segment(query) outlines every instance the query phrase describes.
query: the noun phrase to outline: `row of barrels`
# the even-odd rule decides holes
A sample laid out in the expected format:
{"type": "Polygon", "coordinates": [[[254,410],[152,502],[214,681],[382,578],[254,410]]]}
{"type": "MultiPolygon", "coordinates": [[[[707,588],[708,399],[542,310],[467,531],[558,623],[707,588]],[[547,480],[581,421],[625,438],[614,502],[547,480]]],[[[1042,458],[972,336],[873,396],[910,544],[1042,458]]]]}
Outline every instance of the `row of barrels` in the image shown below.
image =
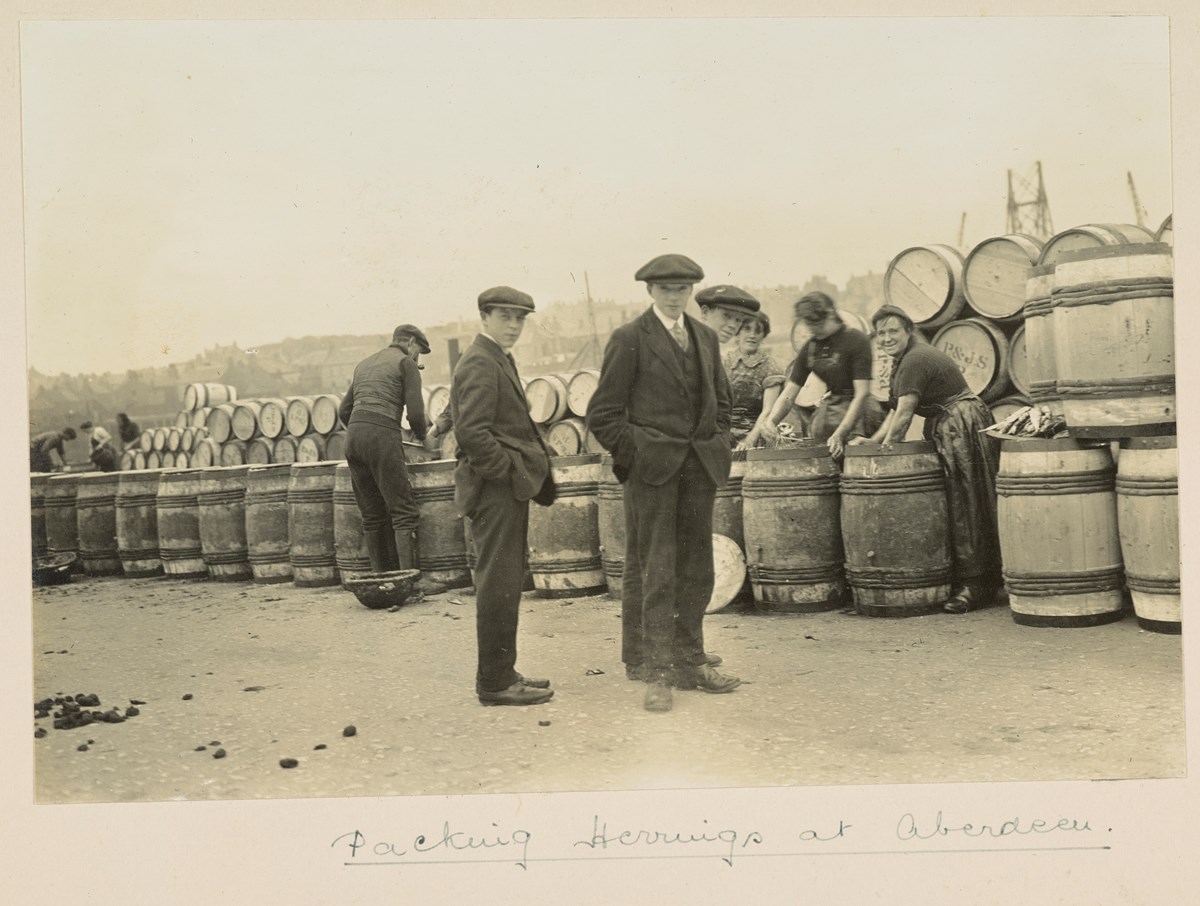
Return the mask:
{"type": "Polygon", "coordinates": [[[302,437],[312,434],[327,435],[343,427],[339,415],[341,395],[332,393],[279,398],[260,398],[223,402],[213,406],[181,410],[176,416],[174,428],[158,428],[145,431],[138,440],[142,451],[160,450],[168,443],[171,433],[204,428],[219,444],[231,439],[246,441],[259,437],[275,440],[285,435],[302,437]]]}
{"type": "Polygon", "coordinates": [[[207,435],[197,433],[190,444],[183,440],[175,450],[167,449],[146,451],[126,450],[119,460],[119,471],[128,471],[163,468],[206,468],[214,466],[281,464],[330,460],[341,460],[345,458],[345,431],[336,431],[326,436],[314,433],[298,438],[288,434],[273,441],[262,437],[257,437],[249,441],[233,439],[220,443],[207,435]]]}

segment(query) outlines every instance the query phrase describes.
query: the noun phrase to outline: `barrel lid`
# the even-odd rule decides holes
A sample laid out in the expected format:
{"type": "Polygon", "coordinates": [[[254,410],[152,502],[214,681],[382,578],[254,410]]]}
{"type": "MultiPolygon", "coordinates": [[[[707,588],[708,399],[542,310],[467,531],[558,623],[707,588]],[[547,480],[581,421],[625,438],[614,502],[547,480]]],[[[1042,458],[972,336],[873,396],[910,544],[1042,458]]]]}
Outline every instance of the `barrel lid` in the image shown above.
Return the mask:
{"type": "Polygon", "coordinates": [[[1059,255],[1056,262],[1057,266],[1074,262],[1110,258],[1117,258],[1135,255],[1172,255],[1172,246],[1166,243],[1158,242],[1145,242],[1132,244],[1110,245],[1066,251],[1059,255]]]}
{"type": "Polygon", "coordinates": [[[843,448],[845,456],[850,457],[901,455],[936,452],[936,447],[932,442],[923,440],[917,441],[907,441],[894,443],[890,452],[883,452],[882,444],[870,443],[847,445],[843,448]]]}
{"type": "Polygon", "coordinates": [[[748,462],[796,459],[807,459],[829,457],[828,448],[824,442],[807,439],[798,444],[790,446],[766,449],[756,449],[745,451],[748,462]]]}
{"type": "Polygon", "coordinates": [[[1174,449],[1177,445],[1177,436],[1173,434],[1167,436],[1143,436],[1126,438],[1121,440],[1120,445],[1122,450],[1129,449],[1174,449]]]}

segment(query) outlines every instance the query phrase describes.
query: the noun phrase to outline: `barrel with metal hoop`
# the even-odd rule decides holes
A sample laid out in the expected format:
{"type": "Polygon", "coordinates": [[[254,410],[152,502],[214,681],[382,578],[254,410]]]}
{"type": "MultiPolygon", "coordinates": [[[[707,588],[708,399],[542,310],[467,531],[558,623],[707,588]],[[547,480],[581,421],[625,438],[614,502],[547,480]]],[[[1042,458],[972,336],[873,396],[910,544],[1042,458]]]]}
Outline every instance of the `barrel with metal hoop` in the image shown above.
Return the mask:
{"type": "Polygon", "coordinates": [[[934,444],[921,440],[893,444],[887,452],[877,443],[847,446],[840,483],[842,536],[845,553],[845,569],[857,612],[868,616],[905,617],[939,612],[950,596],[952,567],[945,482],[934,444]]]}
{"type": "Polygon", "coordinates": [[[76,510],[80,561],[86,574],[92,576],[120,575],[123,571],[116,540],[116,512],[115,501],[119,483],[119,473],[89,472],[78,475],[76,487],[76,510]]]}
{"type": "Polygon", "coordinates": [[[418,544],[418,556],[422,577],[451,588],[464,587],[472,583],[467,565],[465,543],[461,517],[454,502],[454,471],[456,463],[452,461],[439,460],[408,465],[414,499],[419,507],[418,544]]]}
{"type": "Polygon", "coordinates": [[[998,321],[1012,320],[1020,317],[1024,303],[1028,271],[1037,262],[1044,243],[1032,235],[1015,233],[986,239],[976,245],[965,259],[963,270],[963,289],[966,300],[974,311],[986,318],[998,321]]]}
{"type": "Polygon", "coordinates": [[[368,554],[363,531],[361,515],[353,489],[353,484],[348,463],[343,461],[336,463],[333,494],[333,516],[335,560],[341,582],[345,584],[347,580],[360,577],[371,571],[371,564],[368,554]]]}
{"type": "Polygon", "coordinates": [[[51,473],[30,473],[31,547],[31,553],[34,558],[46,555],[48,551],[46,525],[45,496],[47,482],[51,473]]]}
{"type": "Polygon", "coordinates": [[[600,550],[597,496],[600,478],[600,455],[551,457],[550,466],[557,488],[557,499],[548,507],[530,507],[528,537],[529,563],[535,586],[535,593],[542,597],[554,598],[593,593],[607,588],[600,550]]]}
{"type": "Polygon", "coordinates": [[[46,527],[47,551],[49,555],[64,554],[78,554],[79,550],[76,503],[78,473],[50,474],[47,482],[44,500],[46,527]]]}
{"type": "Polygon", "coordinates": [[[125,576],[129,578],[143,578],[161,575],[163,571],[157,527],[157,495],[159,482],[163,473],[160,468],[141,471],[119,473],[116,505],[116,532],[118,553],[125,576]]]}
{"type": "Polygon", "coordinates": [[[333,496],[336,462],[296,462],[291,465],[287,492],[289,553],[294,585],[301,587],[325,587],[339,584],[334,545],[334,527],[333,496]]]}
{"type": "Polygon", "coordinates": [[[1037,260],[1036,265],[1055,265],[1064,255],[1082,250],[1119,246],[1127,246],[1154,242],[1154,234],[1144,227],[1132,224],[1099,223],[1075,226],[1055,234],[1043,246],[1037,260]]]}
{"type": "Polygon", "coordinates": [[[1033,403],[1045,407],[1050,411],[1062,414],[1055,385],[1057,373],[1055,361],[1054,321],[1052,317],[1052,295],[1055,279],[1055,265],[1031,267],[1026,285],[1026,302],[1023,309],[1025,333],[1027,393],[1033,403]]]}
{"type": "Polygon", "coordinates": [[[621,595],[626,542],[625,513],[623,487],[612,472],[612,456],[606,453],[601,455],[597,494],[597,516],[601,561],[609,598],[620,599],[621,595]]]}
{"type": "Polygon", "coordinates": [[[904,310],[917,326],[927,328],[941,327],[957,318],[964,307],[963,276],[964,257],[959,249],[946,245],[935,244],[908,248],[896,255],[887,268],[884,278],[885,301],[904,310]]]}
{"type": "Polygon", "coordinates": [[[198,508],[202,555],[211,578],[220,581],[250,580],[253,575],[248,558],[245,512],[245,498],[247,465],[206,468],[202,473],[198,495],[198,508]]]}
{"type": "Polygon", "coordinates": [[[713,512],[713,533],[723,535],[733,540],[745,553],[746,543],[744,531],[743,504],[743,484],[747,469],[747,450],[735,450],[732,454],[732,461],[729,477],[724,485],[716,490],[713,512]]]}
{"type": "Polygon", "coordinates": [[[207,567],[204,561],[200,535],[198,494],[200,489],[201,469],[177,469],[163,472],[159,481],[156,499],[157,516],[156,520],[161,560],[165,575],[177,578],[202,578],[207,576],[207,567]]]}
{"type": "Polygon", "coordinates": [[[289,506],[288,495],[291,464],[251,465],[247,470],[244,503],[247,549],[247,555],[254,583],[269,584],[287,582],[293,580],[293,570],[289,557],[289,506]]]}
{"type": "Polygon", "coordinates": [[[1119,534],[1127,584],[1138,623],[1144,630],[1167,633],[1179,633],[1182,627],[1178,493],[1178,454],[1175,436],[1129,438],[1122,441],[1115,483],[1119,534]]]}

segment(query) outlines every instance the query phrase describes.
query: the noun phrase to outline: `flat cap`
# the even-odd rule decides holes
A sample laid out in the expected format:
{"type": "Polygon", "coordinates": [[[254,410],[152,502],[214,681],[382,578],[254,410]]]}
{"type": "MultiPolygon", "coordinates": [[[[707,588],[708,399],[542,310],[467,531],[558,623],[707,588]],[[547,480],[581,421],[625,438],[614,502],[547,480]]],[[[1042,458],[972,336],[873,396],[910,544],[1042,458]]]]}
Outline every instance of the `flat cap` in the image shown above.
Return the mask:
{"type": "Polygon", "coordinates": [[[393,342],[396,342],[406,337],[410,337],[416,340],[421,353],[428,354],[431,352],[431,347],[426,337],[422,331],[414,325],[410,324],[403,324],[395,328],[393,335],[393,342]]]}
{"type": "Polygon", "coordinates": [[[719,285],[705,288],[695,295],[695,300],[699,306],[715,306],[727,308],[741,314],[752,314],[758,312],[760,308],[760,302],[747,292],[735,286],[729,285],[719,285]]]}
{"type": "Polygon", "coordinates": [[[642,267],[635,273],[635,280],[660,283],[666,282],[695,283],[703,279],[704,273],[701,267],[690,258],[677,254],[667,254],[656,257],[642,267]]]}
{"type": "Polygon", "coordinates": [[[497,306],[513,308],[532,313],[536,309],[532,297],[525,293],[507,286],[496,286],[483,291],[478,297],[478,306],[480,310],[497,306]]]}

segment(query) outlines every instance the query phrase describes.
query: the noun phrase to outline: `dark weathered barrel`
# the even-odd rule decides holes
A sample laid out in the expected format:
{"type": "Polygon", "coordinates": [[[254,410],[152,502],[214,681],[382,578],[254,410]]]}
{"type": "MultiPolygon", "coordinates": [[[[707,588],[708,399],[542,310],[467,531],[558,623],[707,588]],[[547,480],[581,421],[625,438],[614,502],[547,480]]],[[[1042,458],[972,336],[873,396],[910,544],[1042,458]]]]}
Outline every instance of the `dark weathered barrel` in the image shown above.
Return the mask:
{"type": "Polygon", "coordinates": [[[1114,470],[1108,446],[1084,447],[1076,439],[1004,439],[996,482],[999,531],[1004,580],[1014,621],[1031,626],[1092,626],[1120,619],[1124,611],[1124,577],[1118,533],[1114,470]]]}
{"type": "Polygon", "coordinates": [[[121,575],[122,565],[118,551],[116,535],[116,499],[119,483],[119,473],[94,472],[79,474],[76,487],[76,509],[80,560],[84,571],[91,576],[121,575]]]}
{"type": "Polygon", "coordinates": [[[200,535],[198,498],[202,472],[197,469],[177,469],[163,472],[159,481],[156,500],[157,515],[156,519],[161,562],[166,575],[178,578],[201,578],[207,576],[207,567],[204,562],[200,535]]]}
{"type": "Polygon", "coordinates": [[[346,432],[343,428],[332,432],[325,439],[325,446],[324,459],[327,461],[342,461],[346,460],[345,446],[346,442],[346,432]]]}
{"type": "Polygon", "coordinates": [[[723,486],[717,490],[714,503],[712,533],[723,535],[735,542],[742,551],[747,551],[743,525],[743,482],[747,469],[747,451],[733,451],[729,478],[723,486]]]}
{"type": "Polygon", "coordinates": [[[419,508],[418,542],[419,546],[419,564],[423,577],[451,588],[465,587],[472,582],[467,565],[462,520],[454,503],[454,461],[439,461],[412,463],[408,467],[415,500],[419,508]]]}
{"type": "Polygon", "coordinates": [[[263,437],[258,437],[248,442],[245,452],[246,462],[252,465],[264,465],[272,463],[273,442],[263,437]]]}
{"type": "Polygon", "coordinates": [[[67,553],[78,554],[79,550],[76,508],[76,498],[78,473],[50,474],[47,481],[44,501],[46,526],[47,550],[50,555],[67,553]]]}
{"type": "Polygon", "coordinates": [[[334,543],[334,523],[333,496],[336,463],[327,462],[296,463],[291,464],[287,496],[290,549],[289,559],[292,567],[294,585],[302,587],[323,587],[339,584],[334,543]]]}
{"type": "Polygon", "coordinates": [[[221,444],[209,437],[204,437],[197,442],[193,451],[192,464],[199,468],[209,468],[220,464],[221,452],[221,444]]]}
{"type": "Polygon", "coordinates": [[[842,605],[845,595],[837,468],[824,443],[809,441],[793,447],[747,451],[741,490],[742,515],[747,566],[754,597],[760,609],[770,612],[805,613],[833,609],[842,605]]]}
{"type": "Polygon", "coordinates": [[[223,466],[237,466],[246,464],[247,460],[247,445],[245,441],[231,439],[221,444],[220,463],[223,466]]]}
{"type": "Polygon", "coordinates": [[[335,468],[333,498],[333,510],[335,559],[341,582],[360,577],[371,571],[371,565],[364,538],[361,515],[355,498],[349,466],[346,462],[338,462],[335,468]]]}
{"type": "Polygon", "coordinates": [[[276,439],[273,447],[272,454],[273,462],[278,463],[292,463],[296,461],[297,457],[297,439],[289,435],[285,435],[276,439]]]}
{"type": "Polygon", "coordinates": [[[986,401],[998,399],[1009,390],[1008,357],[1009,343],[1003,332],[985,318],[968,318],[948,324],[939,330],[932,339],[932,344],[951,358],[961,370],[970,390],[986,401]]]}
{"type": "Polygon", "coordinates": [[[1127,583],[1137,621],[1142,628],[1155,632],[1179,633],[1182,627],[1178,493],[1178,454],[1175,436],[1130,438],[1122,441],[1115,484],[1117,499],[1118,529],[1127,583]]]}
{"type": "Polygon", "coordinates": [[[528,539],[529,563],[535,586],[535,593],[542,597],[554,598],[591,593],[605,589],[606,583],[600,549],[597,493],[600,480],[600,457],[596,455],[551,457],[551,470],[558,489],[556,501],[549,507],[532,506],[530,510],[528,539]]]}
{"type": "Polygon", "coordinates": [[[1043,244],[1041,240],[1027,234],[1011,234],[984,240],[975,246],[965,260],[963,270],[963,286],[966,299],[973,310],[983,317],[998,321],[1019,318],[1024,305],[1028,271],[1038,260],[1043,244]]]}
{"type": "Polygon", "coordinates": [[[291,468],[290,464],[249,466],[246,475],[246,489],[244,498],[247,554],[254,582],[261,584],[287,582],[293,580],[293,570],[289,557],[289,503],[288,496],[291,468]]]}
{"type": "Polygon", "coordinates": [[[625,513],[623,487],[612,472],[612,456],[604,453],[601,457],[597,493],[597,515],[601,560],[609,597],[619,599],[621,594],[626,542],[625,513]]]}
{"type": "Polygon", "coordinates": [[[203,471],[198,496],[199,523],[203,558],[211,578],[221,581],[251,580],[252,572],[248,557],[245,518],[245,495],[248,466],[209,467],[203,471]]]}
{"type": "Polygon", "coordinates": [[[1159,435],[1172,432],[1176,417],[1173,298],[1173,260],[1170,248],[1161,242],[1138,245],[1097,248],[1065,253],[1057,259],[1052,297],[1055,346],[1056,389],[1071,436],[1115,439],[1140,435],[1159,435]]]}
{"type": "Polygon", "coordinates": [[[116,530],[118,551],[125,576],[131,578],[142,578],[161,575],[163,571],[159,545],[157,522],[157,495],[162,469],[119,473],[116,501],[116,530]]]}
{"type": "Polygon", "coordinates": [[[45,556],[48,551],[45,500],[46,486],[51,473],[30,473],[31,545],[32,557],[38,557],[45,556]]]}
{"type": "Polygon", "coordinates": [[[948,323],[958,317],[965,303],[963,288],[963,256],[959,250],[950,246],[935,244],[909,248],[899,253],[889,264],[884,277],[884,293],[887,302],[904,310],[916,325],[927,328],[936,328],[948,323]]]}
{"type": "Polygon", "coordinates": [[[296,462],[303,463],[313,463],[327,461],[326,452],[326,440],[321,434],[313,432],[306,435],[298,440],[296,450],[296,462]]]}
{"type": "Polygon", "coordinates": [[[856,611],[869,616],[912,616],[940,611],[950,595],[952,567],[944,477],[934,444],[924,441],[897,443],[886,453],[879,444],[847,446],[840,485],[842,538],[844,543],[846,578],[853,592],[856,611]]]}

